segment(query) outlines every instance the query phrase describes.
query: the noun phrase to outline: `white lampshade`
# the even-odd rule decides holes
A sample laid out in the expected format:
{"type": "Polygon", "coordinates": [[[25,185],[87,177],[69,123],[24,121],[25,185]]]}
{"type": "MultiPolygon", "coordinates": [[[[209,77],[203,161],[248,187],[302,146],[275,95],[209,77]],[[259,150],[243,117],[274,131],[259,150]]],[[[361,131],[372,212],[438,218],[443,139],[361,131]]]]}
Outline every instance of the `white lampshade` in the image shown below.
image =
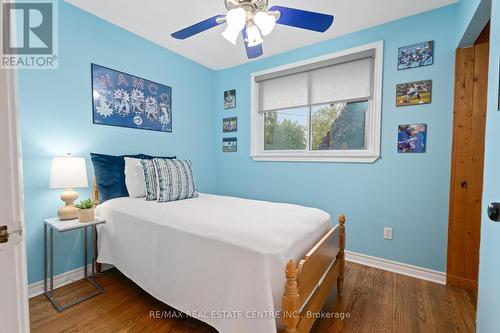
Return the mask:
{"type": "Polygon", "coordinates": [[[88,187],[88,183],[85,158],[81,157],[74,157],[70,155],[59,157],[53,157],[52,164],[50,182],[49,187],[57,189],[62,188],[71,188],[88,187]]]}
{"type": "Polygon", "coordinates": [[[253,19],[254,23],[257,25],[261,32],[263,36],[266,36],[270,34],[273,30],[275,26],[276,22],[276,17],[265,12],[260,12],[256,13],[253,19]]]}
{"type": "Polygon", "coordinates": [[[223,37],[231,43],[235,44],[238,37],[240,33],[246,25],[246,12],[243,8],[239,7],[240,8],[231,9],[228,13],[226,17],[227,26],[225,30],[222,34],[223,37]]]}
{"type": "Polygon", "coordinates": [[[240,33],[241,32],[235,29],[232,29],[228,26],[222,34],[223,37],[232,44],[235,45],[238,37],[240,33]]]}
{"type": "Polygon", "coordinates": [[[247,33],[248,45],[249,47],[253,47],[259,45],[263,43],[263,39],[262,39],[258,28],[256,25],[252,25],[248,27],[247,28],[247,33]]]}

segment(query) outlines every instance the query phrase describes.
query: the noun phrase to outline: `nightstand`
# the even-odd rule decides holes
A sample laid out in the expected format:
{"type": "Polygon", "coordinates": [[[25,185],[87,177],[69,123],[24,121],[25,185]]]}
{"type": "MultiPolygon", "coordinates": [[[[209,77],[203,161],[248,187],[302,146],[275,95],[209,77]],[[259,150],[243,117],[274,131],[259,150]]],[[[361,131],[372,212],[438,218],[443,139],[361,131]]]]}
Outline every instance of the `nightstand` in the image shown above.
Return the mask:
{"type": "Polygon", "coordinates": [[[96,217],[95,221],[87,222],[79,222],[78,219],[62,221],[58,218],[44,219],[44,293],[54,306],[58,312],[60,312],[72,306],[80,303],[88,299],[104,292],[103,288],[95,281],[95,260],[92,261],[91,275],[88,274],[88,252],[87,235],[90,228],[92,240],[94,248],[96,244],[95,229],[97,225],[105,223],[105,219],[96,217]],[[84,278],[92,285],[96,288],[95,292],[80,298],[68,304],[61,305],[55,298],[53,293],[54,289],[54,231],[61,233],[77,230],[83,231],[84,237],[84,278]]]}

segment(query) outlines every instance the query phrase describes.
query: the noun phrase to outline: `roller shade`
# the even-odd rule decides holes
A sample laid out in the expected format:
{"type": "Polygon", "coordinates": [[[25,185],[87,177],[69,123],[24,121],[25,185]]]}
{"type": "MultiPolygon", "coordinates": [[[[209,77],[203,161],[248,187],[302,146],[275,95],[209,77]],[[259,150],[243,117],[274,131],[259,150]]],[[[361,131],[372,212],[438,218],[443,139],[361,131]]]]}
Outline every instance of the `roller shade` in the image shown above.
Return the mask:
{"type": "Polygon", "coordinates": [[[345,63],[314,70],[310,72],[310,104],[319,104],[337,101],[348,101],[370,99],[372,92],[372,57],[345,63]]]}
{"type": "Polygon", "coordinates": [[[259,96],[260,104],[259,111],[262,112],[270,111],[278,109],[282,109],[298,107],[308,105],[308,73],[299,73],[297,74],[289,75],[268,80],[259,83],[259,96]]]}
{"type": "Polygon", "coordinates": [[[328,103],[338,101],[349,101],[362,100],[371,98],[372,91],[373,71],[373,57],[368,57],[357,60],[323,66],[319,68],[303,68],[304,71],[272,78],[261,79],[257,81],[259,88],[259,112],[266,112],[276,110],[294,108],[309,105],[328,103]]]}

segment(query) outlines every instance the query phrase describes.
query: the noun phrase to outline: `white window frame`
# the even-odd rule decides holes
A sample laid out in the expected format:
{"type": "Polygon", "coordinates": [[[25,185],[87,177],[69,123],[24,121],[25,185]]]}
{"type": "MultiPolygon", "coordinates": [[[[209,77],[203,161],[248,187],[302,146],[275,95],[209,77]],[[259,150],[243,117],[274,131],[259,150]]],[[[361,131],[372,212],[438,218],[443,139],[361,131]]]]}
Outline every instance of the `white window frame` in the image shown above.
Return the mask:
{"type": "Polygon", "coordinates": [[[383,41],[376,42],[367,44],[299,62],[294,63],[257,72],[251,73],[251,122],[250,127],[251,157],[256,161],[272,161],[319,162],[369,163],[373,163],[380,157],[381,133],[382,80],[383,74],[383,41]],[[367,51],[374,51],[373,84],[373,94],[369,102],[369,107],[366,120],[366,149],[360,150],[304,151],[289,150],[269,151],[264,151],[264,113],[259,113],[259,85],[255,77],[286,71],[320,62],[339,58],[356,60],[360,58],[360,54],[366,54],[367,51]]]}

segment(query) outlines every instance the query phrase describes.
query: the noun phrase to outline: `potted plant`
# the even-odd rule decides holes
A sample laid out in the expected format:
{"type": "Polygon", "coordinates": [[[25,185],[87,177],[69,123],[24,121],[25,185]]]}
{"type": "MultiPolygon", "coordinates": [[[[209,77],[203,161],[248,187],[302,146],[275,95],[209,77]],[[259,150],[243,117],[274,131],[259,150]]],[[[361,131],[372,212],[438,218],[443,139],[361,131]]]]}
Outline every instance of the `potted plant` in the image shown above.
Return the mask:
{"type": "Polygon", "coordinates": [[[80,203],[79,204],[75,204],[74,206],[79,209],[79,221],[82,222],[89,222],[95,220],[94,209],[95,211],[94,203],[89,197],[88,199],[80,201],[80,203]]]}

